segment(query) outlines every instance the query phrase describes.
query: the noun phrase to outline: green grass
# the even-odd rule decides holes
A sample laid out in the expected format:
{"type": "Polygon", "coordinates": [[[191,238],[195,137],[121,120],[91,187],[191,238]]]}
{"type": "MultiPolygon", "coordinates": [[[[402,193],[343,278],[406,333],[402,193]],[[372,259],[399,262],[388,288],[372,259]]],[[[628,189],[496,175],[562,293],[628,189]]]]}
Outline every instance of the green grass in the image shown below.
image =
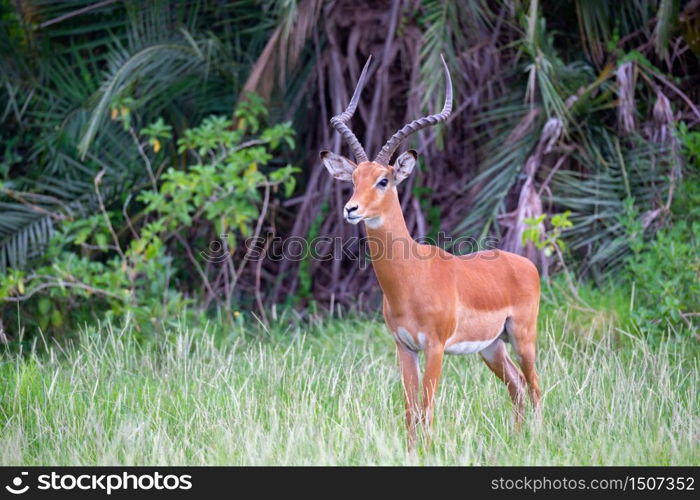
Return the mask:
{"type": "Polygon", "coordinates": [[[140,464],[456,464],[465,465],[646,464],[700,464],[699,433],[698,349],[696,340],[677,338],[654,348],[615,327],[615,318],[546,306],[541,315],[538,365],[544,397],[543,423],[538,427],[530,417],[521,433],[513,433],[510,402],[505,387],[490,373],[477,356],[447,357],[436,413],[431,446],[410,457],[405,450],[401,387],[391,338],[379,320],[333,319],[307,324],[295,322],[263,334],[250,321],[226,333],[174,325],[156,342],[136,342],[130,328],[96,327],[82,333],[79,347],[51,347],[32,354],[4,354],[0,361],[1,465],[140,464]]]}

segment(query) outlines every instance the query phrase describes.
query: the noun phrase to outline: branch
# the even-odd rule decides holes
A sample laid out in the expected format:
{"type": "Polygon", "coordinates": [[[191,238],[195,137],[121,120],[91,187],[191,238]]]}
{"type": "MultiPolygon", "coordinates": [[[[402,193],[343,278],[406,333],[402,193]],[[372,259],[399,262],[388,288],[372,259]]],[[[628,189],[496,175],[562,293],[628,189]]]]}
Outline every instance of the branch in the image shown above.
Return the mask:
{"type": "MultiPolygon", "coordinates": [[[[260,234],[265,216],[268,208],[271,183],[265,183],[265,191],[263,204],[253,237],[256,242],[260,234]]],[[[233,282],[231,288],[234,289],[238,279],[244,267],[249,260],[250,248],[248,248],[233,278],[233,282]]]]}
{"type": "Polygon", "coordinates": [[[206,275],[203,271],[201,267],[192,253],[190,246],[187,242],[178,232],[174,232],[173,235],[184,247],[189,259],[190,259],[208,291],[212,297],[217,298],[217,296],[213,290],[206,275]]]}
{"type": "Polygon", "coordinates": [[[68,13],[45,22],[41,23],[38,27],[40,29],[47,27],[51,25],[59,23],[63,21],[71,18],[105,6],[115,3],[120,0],[105,0],[68,13]]]}
{"type": "Polygon", "coordinates": [[[49,288],[63,287],[83,289],[95,294],[113,298],[125,302],[124,298],[112,292],[92,287],[81,282],[69,282],[59,279],[56,281],[47,283],[43,283],[32,289],[27,293],[23,295],[15,297],[6,297],[4,300],[8,302],[21,302],[27,300],[40,291],[49,288]]]}
{"type": "Polygon", "coordinates": [[[43,214],[50,217],[55,220],[60,221],[65,220],[67,217],[63,215],[54,213],[30,202],[25,199],[19,195],[19,192],[6,188],[2,190],[4,192],[13,199],[17,200],[17,201],[35,211],[43,214]]]}
{"type": "Polygon", "coordinates": [[[133,128],[134,127],[129,127],[129,132],[133,140],[137,147],[138,151],[144,162],[147,168],[148,173],[150,178],[153,189],[157,192],[157,184],[155,176],[152,169],[152,165],[150,161],[143,148],[143,146],[139,140],[133,128]]]}
{"type": "Polygon", "coordinates": [[[105,169],[102,169],[95,178],[94,181],[95,191],[97,195],[99,206],[111,234],[117,250],[122,260],[127,260],[120,246],[119,240],[117,235],[112,225],[105,207],[99,188],[102,178],[105,173],[105,169]]]}

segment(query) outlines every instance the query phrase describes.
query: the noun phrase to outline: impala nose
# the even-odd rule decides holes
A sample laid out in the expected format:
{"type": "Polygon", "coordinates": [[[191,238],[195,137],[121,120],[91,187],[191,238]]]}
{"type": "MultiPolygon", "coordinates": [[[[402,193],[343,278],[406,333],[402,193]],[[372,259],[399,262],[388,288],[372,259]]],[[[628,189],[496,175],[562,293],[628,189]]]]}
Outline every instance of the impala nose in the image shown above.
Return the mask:
{"type": "Polygon", "coordinates": [[[345,219],[349,222],[356,224],[362,217],[356,213],[359,208],[359,205],[356,204],[352,205],[346,205],[344,208],[345,213],[344,214],[345,219]]]}

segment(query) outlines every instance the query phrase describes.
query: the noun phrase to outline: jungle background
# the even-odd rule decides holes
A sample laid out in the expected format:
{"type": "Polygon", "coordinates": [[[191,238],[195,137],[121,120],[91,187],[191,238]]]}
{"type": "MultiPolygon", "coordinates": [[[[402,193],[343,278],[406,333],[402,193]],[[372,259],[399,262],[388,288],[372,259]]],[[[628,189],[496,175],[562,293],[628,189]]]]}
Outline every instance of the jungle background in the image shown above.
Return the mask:
{"type": "MultiPolygon", "coordinates": [[[[376,59],[352,126],[368,151],[374,152],[405,122],[441,106],[444,87],[439,55],[444,52],[454,77],[455,111],[446,127],[420,132],[411,145],[421,153],[421,168],[401,190],[402,202],[413,237],[491,238],[498,247],[530,256],[546,276],[565,270],[573,288],[583,280],[602,286],[636,285],[638,324],[642,329],[696,328],[698,317],[698,172],[700,103],[700,4],[676,1],[482,2],[331,2],[290,0],[237,2],[5,1],[2,12],[2,155],[0,165],[0,297],[5,335],[17,336],[18,313],[25,327],[60,334],[93,317],[131,313],[141,322],[157,325],[185,307],[208,311],[254,310],[261,319],[274,303],[293,307],[376,306],[378,287],[371,271],[339,251],[325,261],[308,254],[296,259],[256,258],[268,248],[242,244],[247,239],[349,237],[361,234],[342,220],[341,208],[351,188],[328,177],[317,157],[322,148],[350,154],[329,124],[330,117],[344,109],[368,55],[376,59]]],[[[345,249],[361,258],[361,247],[345,249]]]]}
{"type": "MultiPolygon", "coordinates": [[[[288,434],[285,422],[250,410],[240,425],[253,440],[237,445],[235,429],[222,428],[222,443],[207,442],[205,429],[230,409],[221,394],[232,380],[269,376],[258,388],[269,387],[281,359],[290,379],[326,390],[329,376],[356,373],[364,356],[381,360],[383,378],[392,378],[391,339],[380,327],[378,285],[359,242],[340,249],[324,244],[299,258],[269,258],[279,242],[358,238],[364,229],[344,223],[341,211],[352,186],[332,180],[317,157],[322,148],[352,156],[328,120],[345,108],[368,55],[374,62],[351,127],[371,156],[403,123],[441,108],[445,96],[440,54],[445,54],[455,88],[454,111],[447,123],[415,134],[402,148],[419,150],[420,167],[399,189],[407,224],[414,237],[482,242],[527,256],[537,264],[543,279],[541,325],[545,370],[564,383],[548,396],[562,419],[612,427],[548,436],[553,446],[570,438],[581,444],[564,455],[503,440],[508,421],[479,420],[490,436],[465,452],[457,434],[429,463],[636,463],[697,463],[697,390],[700,290],[700,0],[456,0],[181,0],[1,0],[0,5],[0,320],[5,396],[1,401],[6,446],[3,463],[211,463],[235,457],[242,463],[392,463],[402,445],[390,419],[384,445],[341,442],[333,455],[294,446],[316,434],[288,434]],[[219,362],[229,363],[237,352],[247,363],[206,380],[205,402],[176,385],[163,389],[164,407],[176,400],[208,415],[181,449],[171,439],[186,416],[147,414],[144,421],[166,426],[155,448],[145,447],[144,434],[126,423],[137,406],[152,412],[152,389],[168,366],[191,387],[219,362]],[[574,393],[618,394],[630,389],[619,374],[645,381],[633,406],[622,403],[624,418],[604,406],[595,420],[584,406],[571,405],[563,388],[584,381],[574,393]],[[109,441],[88,444],[82,439],[90,422],[108,430],[109,441]],[[154,380],[111,379],[152,363],[154,380]],[[95,400],[94,378],[106,377],[110,404],[95,400]],[[59,443],[43,431],[58,424],[75,431],[59,443]],[[624,425],[647,437],[618,448],[624,425]],[[49,399],[64,378],[69,401],[78,408],[49,399]],[[121,384],[141,388],[121,411],[121,384]],[[69,373],[81,359],[93,360],[77,379],[69,373]],[[515,455],[489,454],[501,445],[516,446],[515,455]],[[293,340],[307,334],[313,338],[306,352],[293,340]],[[606,440],[590,455],[590,434],[606,440]],[[248,342],[261,342],[269,351],[245,350],[248,342]],[[43,407],[45,417],[25,410],[30,403],[43,407]],[[285,448],[267,446],[276,431],[285,448]],[[367,345],[367,331],[387,342],[367,345]],[[328,339],[346,337],[349,351],[328,339]]],[[[287,415],[287,391],[257,403],[287,415]]],[[[372,402],[376,382],[362,377],[354,386],[372,402]]],[[[399,396],[392,408],[375,407],[377,420],[387,411],[399,423],[399,396]]],[[[325,408],[342,419],[353,411],[334,401],[325,408]]],[[[446,245],[455,253],[478,249],[446,245]]]]}

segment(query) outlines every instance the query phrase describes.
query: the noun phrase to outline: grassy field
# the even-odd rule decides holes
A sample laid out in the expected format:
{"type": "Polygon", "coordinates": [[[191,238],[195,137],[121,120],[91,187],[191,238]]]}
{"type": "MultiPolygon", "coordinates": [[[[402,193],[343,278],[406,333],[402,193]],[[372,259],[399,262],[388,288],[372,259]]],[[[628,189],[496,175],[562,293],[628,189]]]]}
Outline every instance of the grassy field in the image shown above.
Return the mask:
{"type": "Polygon", "coordinates": [[[700,433],[697,341],[684,339],[666,342],[654,349],[615,327],[615,318],[605,314],[587,315],[546,306],[541,316],[538,366],[544,395],[544,423],[538,428],[531,417],[520,434],[513,433],[510,404],[504,386],[490,373],[477,356],[447,358],[431,446],[412,457],[406,454],[400,382],[391,339],[380,321],[364,319],[333,319],[262,330],[249,321],[227,333],[173,325],[158,343],[137,343],[129,328],[100,327],[82,332],[79,348],[53,346],[36,354],[3,354],[0,370],[1,464],[145,464],[448,464],[471,465],[622,464],[700,464],[700,433]]]}

